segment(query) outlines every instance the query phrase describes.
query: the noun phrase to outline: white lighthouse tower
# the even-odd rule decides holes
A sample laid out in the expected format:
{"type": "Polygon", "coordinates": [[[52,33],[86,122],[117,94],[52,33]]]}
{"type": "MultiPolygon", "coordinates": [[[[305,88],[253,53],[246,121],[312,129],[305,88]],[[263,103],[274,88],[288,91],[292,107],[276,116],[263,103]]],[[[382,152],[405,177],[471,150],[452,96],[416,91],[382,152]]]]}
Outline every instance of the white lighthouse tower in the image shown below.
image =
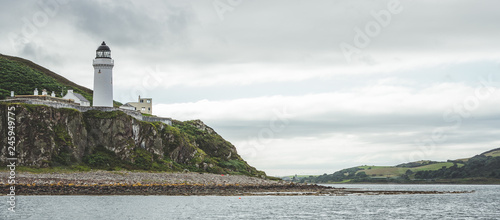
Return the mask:
{"type": "Polygon", "coordinates": [[[111,57],[111,51],[104,41],[103,41],[101,45],[97,48],[96,53],[96,57],[93,61],[94,73],[94,81],[93,102],[93,106],[109,107],[113,107],[113,93],[112,74],[112,70],[114,65],[114,61],[111,57]]]}

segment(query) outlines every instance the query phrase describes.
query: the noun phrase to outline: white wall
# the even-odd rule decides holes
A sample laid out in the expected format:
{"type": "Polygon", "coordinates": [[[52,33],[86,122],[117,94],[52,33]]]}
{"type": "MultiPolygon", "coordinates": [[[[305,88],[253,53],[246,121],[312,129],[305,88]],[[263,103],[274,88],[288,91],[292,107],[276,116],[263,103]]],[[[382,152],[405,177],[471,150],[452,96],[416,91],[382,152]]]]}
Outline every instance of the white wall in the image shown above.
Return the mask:
{"type": "Polygon", "coordinates": [[[93,59],[94,73],[94,81],[93,106],[108,107],[113,107],[113,95],[112,74],[112,69],[114,65],[114,61],[111,59],[103,58],[93,59]]]}

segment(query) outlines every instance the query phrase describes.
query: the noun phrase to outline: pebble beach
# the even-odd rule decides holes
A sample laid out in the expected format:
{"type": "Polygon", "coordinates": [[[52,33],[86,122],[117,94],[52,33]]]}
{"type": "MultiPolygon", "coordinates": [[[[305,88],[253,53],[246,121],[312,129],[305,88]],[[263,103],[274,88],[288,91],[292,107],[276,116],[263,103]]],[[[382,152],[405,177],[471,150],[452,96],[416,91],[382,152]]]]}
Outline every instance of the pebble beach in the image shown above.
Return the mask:
{"type": "Polygon", "coordinates": [[[253,177],[238,175],[230,175],[199,173],[163,173],[120,171],[98,171],[63,173],[18,173],[16,177],[16,185],[7,184],[9,172],[0,172],[0,190],[5,194],[9,193],[11,186],[15,187],[16,195],[211,195],[230,196],[253,195],[284,195],[288,196],[299,195],[325,195],[330,196],[363,195],[411,194],[427,194],[460,193],[464,192],[415,191],[364,191],[357,189],[336,188],[312,184],[297,184],[280,181],[274,181],[253,177]]]}

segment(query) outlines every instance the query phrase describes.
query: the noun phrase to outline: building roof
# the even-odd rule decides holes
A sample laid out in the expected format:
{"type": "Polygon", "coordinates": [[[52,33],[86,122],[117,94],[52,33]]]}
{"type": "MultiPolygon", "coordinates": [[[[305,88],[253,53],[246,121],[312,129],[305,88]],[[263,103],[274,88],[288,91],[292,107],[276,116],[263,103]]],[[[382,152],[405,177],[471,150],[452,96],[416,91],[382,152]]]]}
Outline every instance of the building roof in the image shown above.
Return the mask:
{"type": "Polygon", "coordinates": [[[127,103],[121,106],[130,107],[135,107],[131,105],[132,104],[127,103]]]}
{"type": "Polygon", "coordinates": [[[110,48],[108,47],[104,41],[103,41],[101,45],[101,46],[98,47],[97,51],[110,51],[110,48]]]}
{"type": "Polygon", "coordinates": [[[78,93],[72,93],[79,99],[81,100],[79,101],[85,102],[89,102],[87,99],[80,94],[78,93]]]}

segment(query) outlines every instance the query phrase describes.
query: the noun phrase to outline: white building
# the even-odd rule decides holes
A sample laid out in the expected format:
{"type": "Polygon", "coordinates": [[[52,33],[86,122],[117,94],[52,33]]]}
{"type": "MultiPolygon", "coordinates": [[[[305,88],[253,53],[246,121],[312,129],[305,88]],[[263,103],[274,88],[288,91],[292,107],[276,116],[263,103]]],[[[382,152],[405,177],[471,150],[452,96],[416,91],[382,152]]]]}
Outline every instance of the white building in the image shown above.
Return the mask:
{"type": "Polygon", "coordinates": [[[71,99],[75,101],[73,102],[80,104],[80,106],[90,106],[90,101],[89,101],[84,97],[80,94],[78,93],[74,93],[73,90],[68,90],[68,93],[62,98],[65,99],[71,99]]]}
{"type": "Polygon", "coordinates": [[[104,41],[103,41],[96,51],[96,57],[93,61],[94,73],[94,79],[93,102],[93,106],[113,107],[113,95],[112,74],[112,70],[114,65],[114,61],[111,57],[111,51],[104,41]]]}

